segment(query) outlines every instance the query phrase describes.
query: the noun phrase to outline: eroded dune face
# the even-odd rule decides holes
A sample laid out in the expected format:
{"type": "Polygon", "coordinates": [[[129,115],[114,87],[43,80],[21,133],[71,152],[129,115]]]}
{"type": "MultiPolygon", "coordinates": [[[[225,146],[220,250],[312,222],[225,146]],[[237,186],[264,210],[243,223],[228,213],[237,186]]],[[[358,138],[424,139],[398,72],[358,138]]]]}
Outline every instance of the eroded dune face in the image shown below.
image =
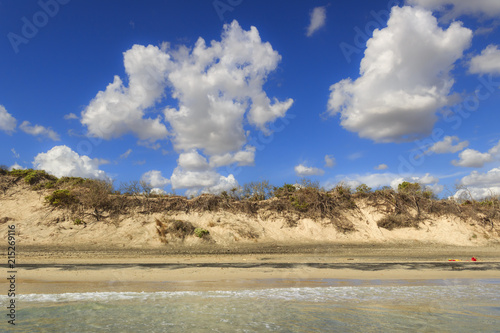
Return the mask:
{"type": "Polygon", "coordinates": [[[240,200],[221,196],[205,195],[192,199],[178,196],[134,197],[110,195],[111,200],[121,200],[118,209],[101,210],[98,220],[92,209],[76,208],[72,206],[55,206],[48,203],[46,198],[54,189],[35,189],[24,182],[13,178],[0,196],[0,231],[5,239],[8,225],[16,224],[18,246],[76,246],[126,248],[154,248],[183,246],[194,247],[232,247],[245,244],[259,246],[266,244],[365,243],[395,243],[413,241],[464,246],[482,246],[500,240],[500,222],[488,211],[473,211],[462,205],[449,206],[445,201],[430,202],[430,206],[423,202],[411,201],[405,202],[374,195],[351,195],[346,199],[333,192],[320,194],[316,193],[314,198],[304,196],[300,205],[297,198],[279,197],[260,201],[240,200]]]}

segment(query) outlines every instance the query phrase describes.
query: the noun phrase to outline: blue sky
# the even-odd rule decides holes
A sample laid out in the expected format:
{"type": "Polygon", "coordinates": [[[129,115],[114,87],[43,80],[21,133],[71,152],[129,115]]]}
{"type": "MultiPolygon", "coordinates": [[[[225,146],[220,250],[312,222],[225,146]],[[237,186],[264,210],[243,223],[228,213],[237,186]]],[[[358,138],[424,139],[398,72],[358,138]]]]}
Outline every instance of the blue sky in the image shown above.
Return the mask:
{"type": "Polygon", "coordinates": [[[372,187],[395,186],[404,180],[419,181],[441,196],[464,195],[455,185],[466,187],[476,198],[500,192],[500,136],[498,107],[500,103],[500,3],[486,0],[316,1],[101,1],[55,0],[26,1],[0,0],[0,164],[17,168],[41,168],[61,177],[65,175],[113,179],[116,186],[125,181],[145,179],[161,190],[190,194],[227,190],[250,181],[268,180],[273,184],[293,183],[305,175],[328,188],[342,181],[352,186],[365,183],[372,187]]]}

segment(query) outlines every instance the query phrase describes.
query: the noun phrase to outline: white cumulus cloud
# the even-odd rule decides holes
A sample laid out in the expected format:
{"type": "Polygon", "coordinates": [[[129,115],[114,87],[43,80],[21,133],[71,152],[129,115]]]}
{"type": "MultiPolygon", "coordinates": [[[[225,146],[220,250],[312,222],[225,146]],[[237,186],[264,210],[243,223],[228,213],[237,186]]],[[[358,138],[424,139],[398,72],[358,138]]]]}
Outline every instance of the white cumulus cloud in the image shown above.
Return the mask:
{"type": "Polygon", "coordinates": [[[165,42],[161,47],[135,45],[124,54],[125,69],[128,76],[128,87],[118,77],[103,91],[99,92],[82,113],[82,121],[91,135],[108,139],[131,133],[139,137],[139,144],[156,149],[160,148],[157,140],[169,137],[179,155],[179,165],[171,176],[173,188],[199,188],[191,178],[196,172],[202,172],[198,183],[216,187],[222,178],[215,170],[219,167],[235,163],[241,166],[254,164],[255,148],[247,144],[250,130],[258,130],[271,135],[269,126],[276,120],[284,116],[293,103],[292,98],[282,101],[268,96],[263,87],[269,74],[276,69],[282,58],[269,42],[263,42],[257,29],[253,27],[246,31],[236,21],[224,26],[220,41],[214,40],[208,43],[200,37],[193,47],[181,46],[174,48],[165,42]],[[146,118],[146,111],[151,112],[162,103],[167,102],[168,107],[163,107],[163,117],[146,118]]]}
{"type": "Polygon", "coordinates": [[[3,105],[0,105],[0,129],[8,134],[10,134],[15,131],[16,126],[17,122],[15,118],[9,113],[7,111],[3,105]]]}
{"type": "Polygon", "coordinates": [[[406,6],[402,8],[393,6],[386,28],[374,31],[373,36],[368,42],[360,68],[360,77],[354,81],[349,78],[336,83],[330,87],[331,92],[327,112],[332,116],[340,113],[342,126],[350,131],[357,132],[360,137],[369,138],[377,142],[394,142],[409,141],[429,134],[437,120],[436,111],[450,103],[450,92],[454,82],[450,72],[456,60],[461,58],[465,49],[469,47],[472,36],[472,31],[462,26],[460,22],[454,22],[446,29],[442,29],[431,12],[423,9],[406,6]]]}
{"type": "Polygon", "coordinates": [[[459,138],[456,136],[445,136],[442,141],[437,142],[429,148],[426,152],[427,153],[445,154],[448,153],[455,153],[464,149],[469,145],[469,141],[464,141],[460,142],[459,138]]]}
{"type": "Polygon", "coordinates": [[[29,121],[23,121],[19,127],[22,131],[28,134],[35,136],[47,137],[55,141],[60,141],[60,138],[58,134],[50,128],[44,128],[46,127],[39,125],[34,125],[33,127],[29,121]]]}
{"type": "Polygon", "coordinates": [[[161,117],[151,118],[145,117],[145,109],[152,107],[164,96],[164,90],[166,83],[166,75],[170,65],[170,57],[156,46],[148,45],[149,46],[135,45],[124,53],[124,60],[125,70],[128,76],[128,86],[124,85],[120,77],[115,76],[113,82],[108,85],[105,91],[100,91],[85,109],[81,112],[81,123],[86,126],[90,135],[106,139],[116,138],[128,133],[133,133],[141,140],[149,140],[153,142],[166,137],[168,133],[165,125],[161,121],[161,117]]]}
{"type": "Polygon", "coordinates": [[[209,165],[205,157],[199,154],[195,149],[189,152],[181,153],[178,160],[178,165],[185,170],[194,171],[205,171],[209,169],[209,165]]]}
{"type": "Polygon", "coordinates": [[[163,177],[161,171],[157,170],[152,170],[147,172],[142,175],[141,180],[144,181],[149,184],[155,188],[162,188],[170,183],[169,179],[163,177]]]}
{"type": "Polygon", "coordinates": [[[494,161],[500,157],[500,140],[497,145],[492,148],[487,151],[489,152],[482,153],[476,150],[472,149],[467,149],[463,151],[459,154],[459,160],[453,160],[452,164],[456,166],[467,167],[473,167],[477,168],[482,167],[487,163],[494,161]]]}
{"type": "Polygon", "coordinates": [[[21,170],[22,169],[27,169],[23,167],[16,162],[17,163],[15,163],[7,169],[10,171],[14,170],[15,169],[21,170]]]}
{"type": "Polygon", "coordinates": [[[444,20],[450,20],[463,15],[470,15],[490,17],[494,17],[500,15],[500,2],[497,0],[407,0],[406,3],[413,5],[417,5],[433,11],[442,12],[444,20]]]}
{"type": "Polygon", "coordinates": [[[233,188],[238,186],[238,183],[233,175],[223,176],[212,170],[198,171],[186,170],[180,167],[176,167],[170,179],[171,183],[173,189],[188,189],[187,194],[198,194],[199,192],[208,193],[219,193],[223,191],[229,191],[233,188]]]}
{"type": "Polygon", "coordinates": [[[470,66],[469,71],[475,74],[493,74],[500,75],[500,50],[498,45],[489,45],[482,51],[480,55],[473,57],[470,62],[470,66]]]}
{"type": "Polygon", "coordinates": [[[454,196],[457,199],[470,199],[470,195],[471,197],[476,200],[485,198],[491,196],[500,196],[500,168],[494,168],[485,173],[481,173],[477,171],[473,171],[468,175],[462,178],[458,184],[464,188],[457,191],[454,196]]]}
{"type": "Polygon", "coordinates": [[[151,190],[151,194],[160,195],[164,195],[168,193],[164,190],[160,188],[152,188],[151,190]]]}
{"type": "Polygon", "coordinates": [[[223,166],[228,165],[235,163],[240,166],[248,166],[254,164],[255,154],[256,149],[252,146],[247,146],[242,150],[235,153],[228,153],[220,155],[215,155],[210,157],[210,166],[215,167],[223,166]]]}
{"type": "Polygon", "coordinates": [[[108,178],[105,172],[99,169],[99,165],[102,164],[102,160],[98,159],[92,159],[84,155],[81,156],[65,145],[62,145],[54,147],[45,153],[40,153],[34,158],[33,165],[35,169],[40,169],[58,177],[69,176],[101,179],[106,180],[108,178]]]}
{"type": "Polygon", "coordinates": [[[300,177],[309,176],[313,176],[317,175],[320,176],[324,174],[324,170],[320,169],[321,168],[309,167],[302,164],[296,165],[294,169],[297,176],[302,176],[300,177]]]}
{"type": "Polygon", "coordinates": [[[306,35],[309,37],[313,35],[316,31],[325,25],[326,19],[326,8],[324,7],[316,7],[311,11],[310,16],[310,23],[307,29],[307,31],[306,35]]]}
{"type": "Polygon", "coordinates": [[[252,27],[249,31],[244,31],[235,20],[231,25],[225,25],[220,42],[212,41],[208,47],[201,37],[191,52],[177,52],[172,56],[175,67],[168,76],[173,91],[172,96],[179,100],[179,108],[166,108],[165,115],[173,129],[173,142],[176,149],[186,151],[198,148],[208,155],[218,155],[237,152],[245,145],[247,137],[244,126],[245,114],[248,123],[267,133],[266,125],[285,115],[293,103],[291,99],[281,102],[275,99],[272,101],[263,90],[263,85],[269,73],[276,69],[281,57],[269,44],[262,42],[256,28],[252,27]]]}

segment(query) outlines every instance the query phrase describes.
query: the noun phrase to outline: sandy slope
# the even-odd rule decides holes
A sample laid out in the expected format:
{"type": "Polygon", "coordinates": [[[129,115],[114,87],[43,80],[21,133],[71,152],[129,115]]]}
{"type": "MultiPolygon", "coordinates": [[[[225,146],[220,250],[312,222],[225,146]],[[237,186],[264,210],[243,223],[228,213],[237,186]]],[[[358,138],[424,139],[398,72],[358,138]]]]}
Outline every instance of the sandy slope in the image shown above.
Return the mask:
{"type": "Polygon", "coordinates": [[[0,232],[6,244],[8,224],[16,224],[16,240],[18,246],[73,246],[117,248],[158,248],[176,246],[198,247],[203,246],[218,246],[230,248],[243,244],[282,244],[341,243],[398,243],[412,241],[463,246],[482,246],[499,244],[500,237],[497,230],[451,216],[431,217],[421,224],[419,228],[404,228],[390,231],[377,226],[377,222],[384,214],[360,198],[355,202],[359,209],[345,211],[342,218],[353,223],[356,231],[343,233],[325,220],[298,219],[295,227],[288,227],[282,213],[260,211],[254,216],[226,211],[206,212],[169,212],[150,214],[135,213],[97,222],[91,219],[84,225],[74,225],[74,218],[67,212],[47,206],[44,202],[44,196],[48,193],[32,191],[26,184],[19,183],[0,196],[0,232]],[[183,240],[167,235],[168,245],[161,242],[157,231],[156,218],[165,221],[169,218],[192,222],[193,226],[207,229],[210,233],[209,239],[201,239],[192,235],[183,240]]]}

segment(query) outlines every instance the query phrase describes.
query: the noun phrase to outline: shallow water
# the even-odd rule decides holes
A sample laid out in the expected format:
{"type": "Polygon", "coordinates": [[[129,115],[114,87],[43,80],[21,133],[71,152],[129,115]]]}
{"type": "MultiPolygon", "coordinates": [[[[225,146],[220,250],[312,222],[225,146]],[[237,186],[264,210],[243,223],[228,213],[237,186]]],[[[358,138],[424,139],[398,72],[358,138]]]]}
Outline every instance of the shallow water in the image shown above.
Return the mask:
{"type": "MultiPolygon", "coordinates": [[[[322,332],[331,331],[354,332],[438,332],[498,332],[500,328],[500,280],[438,280],[409,285],[403,281],[395,282],[363,283],[353,281],[347,286],[334,281],[327,282],[328,286],[318,287],[284,288],[272,288],[224,291],[128,292],[112,292],[20,295],[17,300],[18,308],[15,329],[4,320],[0,325],[0,331],[27,332],[265,332],[322,332]]],[[[0,299],[3,309],[8,299],[3,295],[0,299]]]]}

